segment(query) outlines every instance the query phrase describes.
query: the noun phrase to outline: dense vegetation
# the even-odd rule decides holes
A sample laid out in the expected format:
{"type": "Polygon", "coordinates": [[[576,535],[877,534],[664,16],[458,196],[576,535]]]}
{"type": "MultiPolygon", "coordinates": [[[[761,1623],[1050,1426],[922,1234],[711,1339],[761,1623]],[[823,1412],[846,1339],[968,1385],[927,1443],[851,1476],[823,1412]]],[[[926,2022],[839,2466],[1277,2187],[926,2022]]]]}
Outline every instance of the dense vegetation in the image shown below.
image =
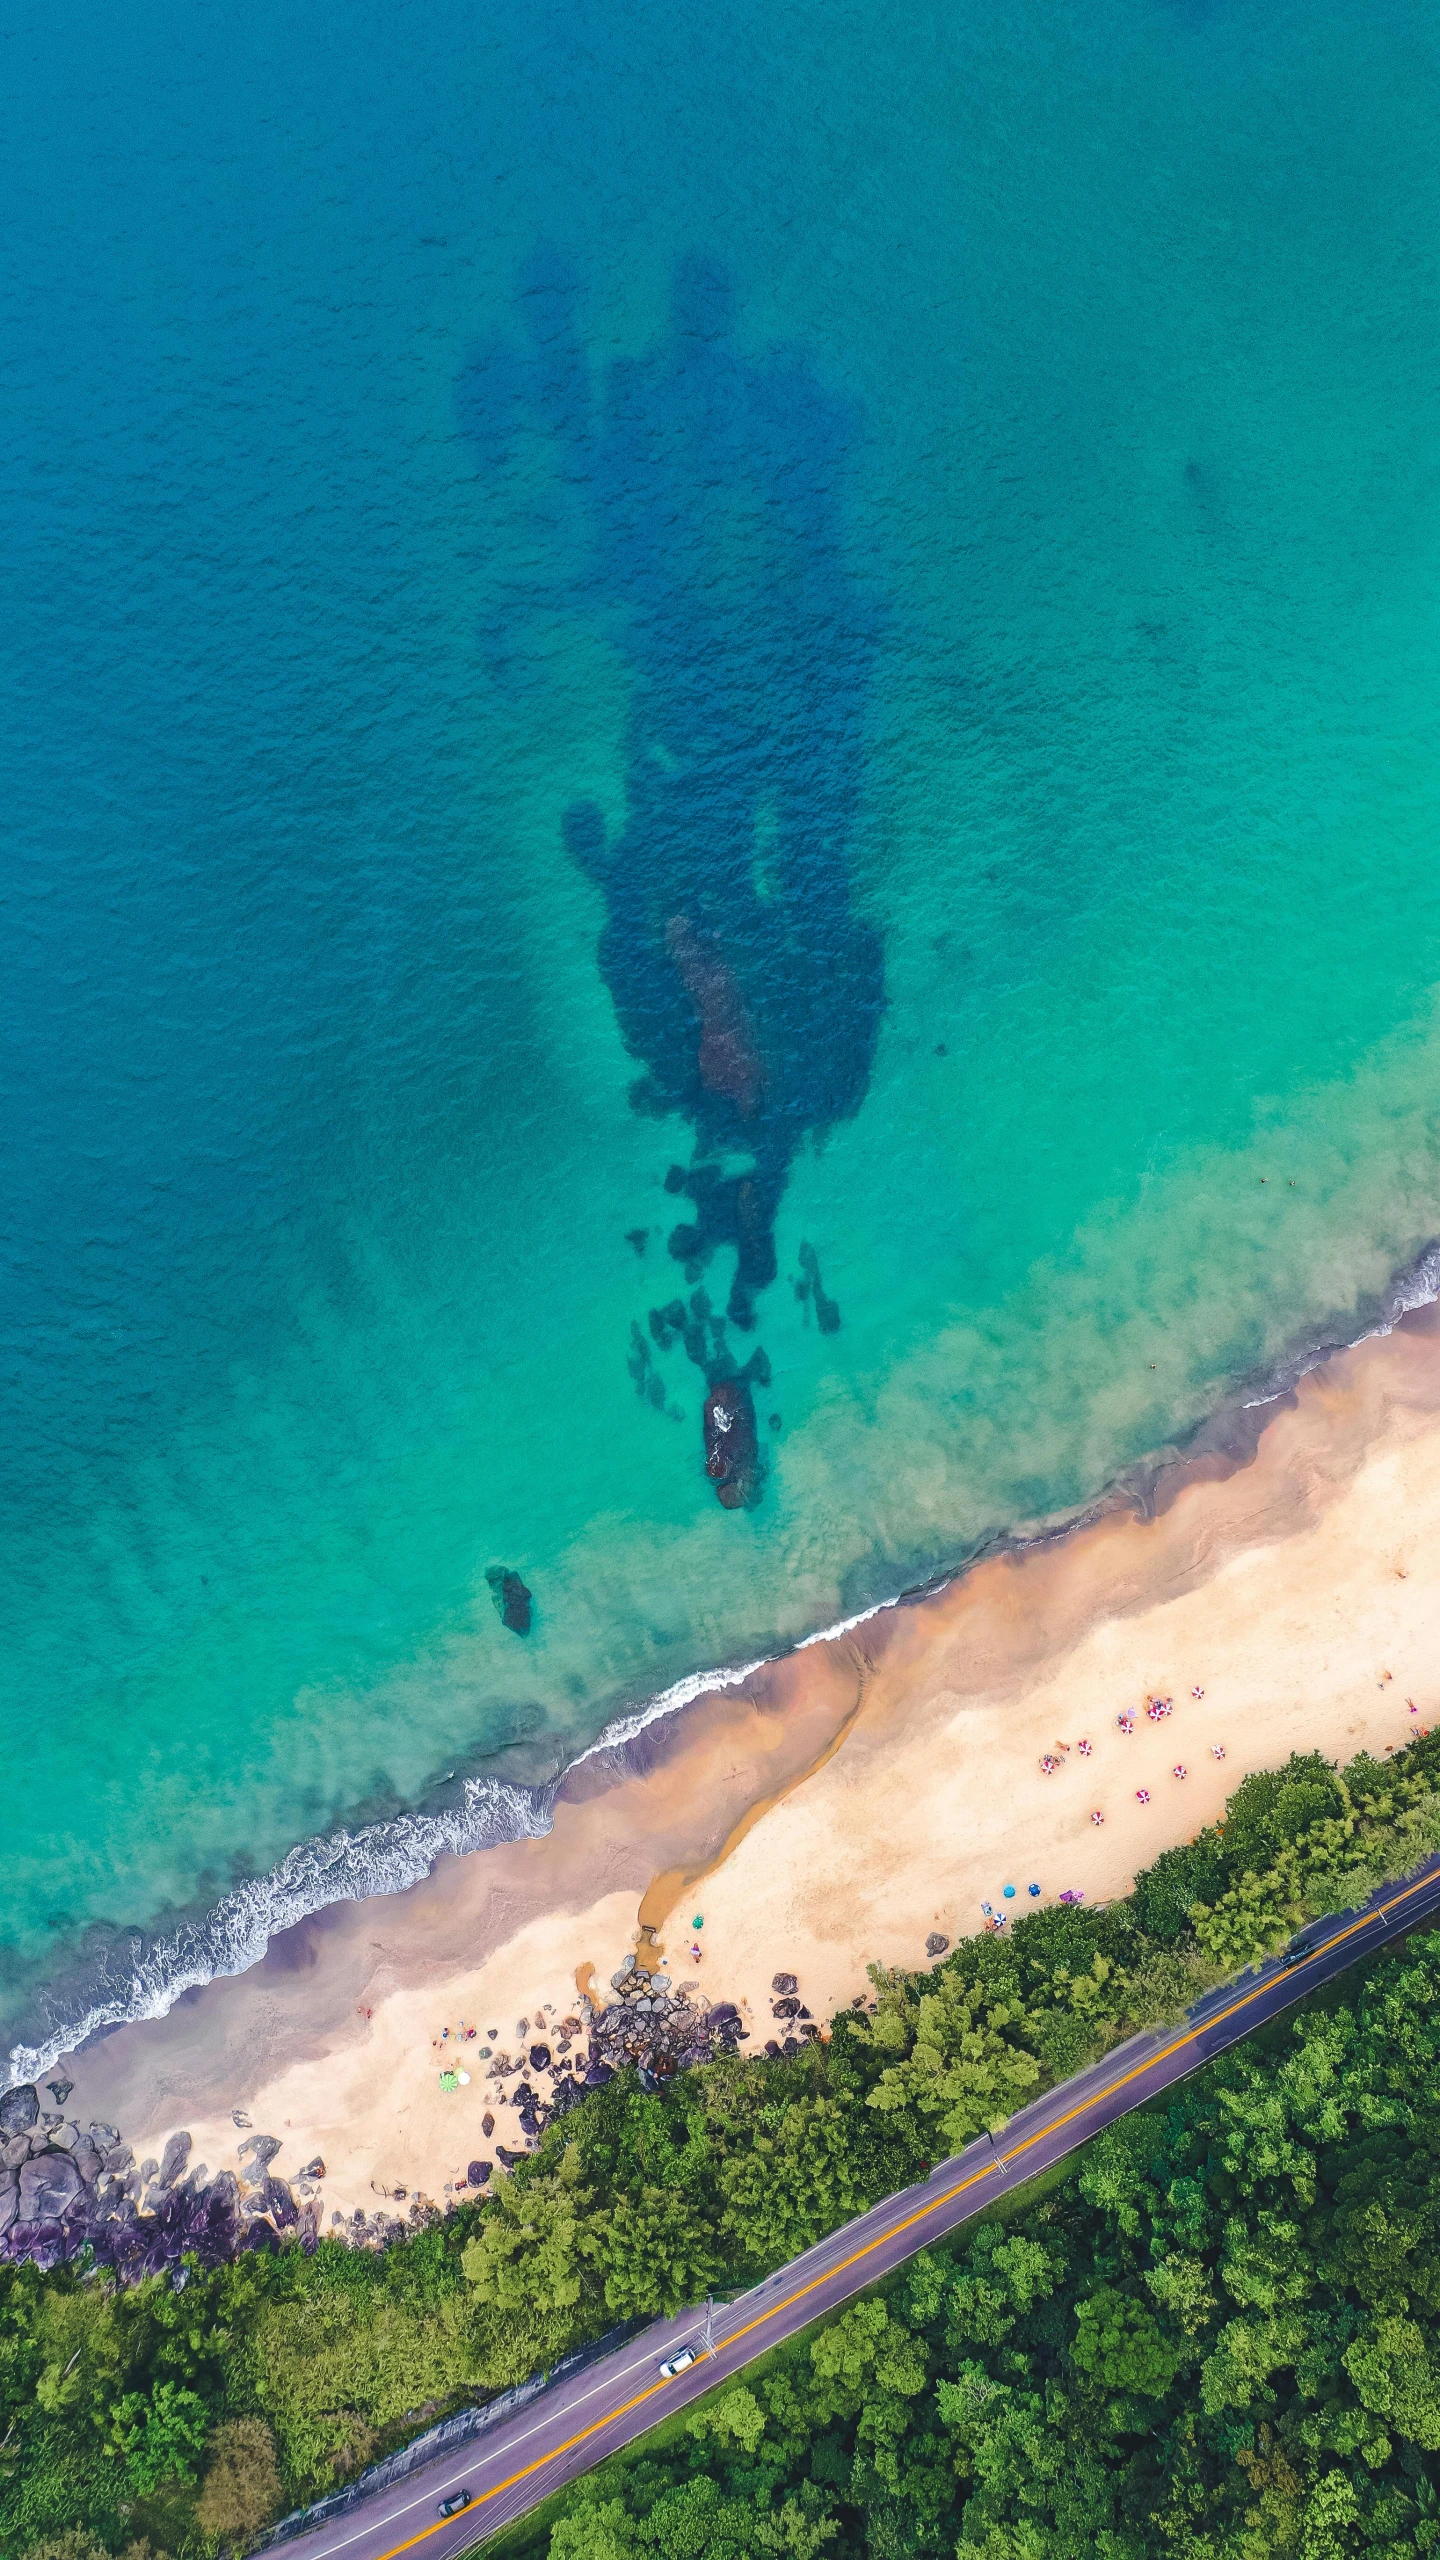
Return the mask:
{"type": "Polygon", "coordinates": [[[1174,2091],[1165,2106],[1127,2118],[1088,2146],[1061,2182],[1013,2204],[713,2395],[651,2444],[582,2482],[529,2547],[561,2560],[745,2560],[956,2555],[961,2560],[1403,2560],[1440,2548],[1440,1934],[1430,1932],[1174,2091]]]}
{"type": "MultiPolygon", "coordinates": [[[[101,2551],[187,2559],[250,2540],[282,2508],[322,2493],[443,2410],[488,2395],[612,2324],[753,2280],[1136,2027],[1177,2012],[1197,1989],[1440,1845],[1440,1736],[1339,1775],[1315,1757],[1245,1781],[1221,1825],[1158,1860],[1123,1903],[1035,1911],[1008,1933],[969,1940],[933,1972],[874,1976],[874,1998],[791,2058],[728,2059],[680,2075],[653,2094],[623,2075],[555,2124],[496,2194],[374,2255],[328,2241],[124,2290],[87,2265],[0,2268],[0,2550],[7,2560],[97,2560],[101,2551]]],[[[686,2500],[717,2494],[743,2454],[767,2468],[777,2548],[951,2549],[960,2525],[955,2444],[971,2426],[974,2480],[1007,2516],[1002,2445],[1074,2436],[1097,2482],[1116,2468],[1091,2406],[1146,2410],[1143,2428],[1192,2426],[1195,2478],[1210,2495],[1209,2404],[1192,2401],[1221,2315],[1165,2291],[1174,2238],[1153,2240],[1144,2166],[1113,2238],[1056,2240],[1054,2279],[1005,2274],[1040,2262],[1012,2255],[974,2281],[996,2293],[995,2338],[957,2326],[947,2271],[928,2260],[874,2334],[895,2347],[865,2348],[878,2307],[864,2304],[819,2342],[784,2423],[762,2398],[733,2401],[755,2443],[710,2432],[703,2455],[711,2490],[680,2482],[686,2500]],[[939,2480],[931,2509],[871,2452],[872,2411],[904,2406],[893,2454],[939,2480]],[[1010,2436],[954,2414],[1006,2390],[1010,2436]],[[857,2461],[886,2487],[845,2503],[857,2461]],[[1119,2383],[1128,2356],[1164,2384],[1119,2383]],[[951,2333],[982,2361],[944,2365],[951,2333]],[[829,2445],[804,2472],[796,2446],[829,2445]]],[[[614,2549],[729,2550],[723,2537],[656,2544],[644,2489],[616,2523],[590,2507],[562,2530],[610,2534],[614,2549]]],[[[1271,2428],[1247,2450],[1302,2487],[1342,2450],[1317,2438],[1309,2471],[1271,2428]]],[[[1023,2538],[1023,2505],[965,2547],[997,2556],[1051,2546],[1023,2538]]],[[[1423,2090],[1427,2051],[1419,1991],[1415,2025],[1395,2051],[1423,2090]]],[[[1206,2231],[1212,2169],[1174,2178],[1206,2231]]],[[[1267,2188],[1255,2245],[1293,2251],[1267,2188]]],[[[1168,2546],[1116,2521],[1106,2558],[1168,2546]]],[[[1415,2304],[1393,2313],[1397,2369],[1411,2366],[1415,2304]]],[[[1363,2323],[1335,2333],[1335,2355],[1369,2355],[1363,2323]]],[[[1325,2141],[1347,2140],[1346,2100],[1331,2093],[1325,2141]]],[[[1223,2230],[1247,2208],[1219,2170],[1223,2230]]],[[[1131,2520],[1145,2492],[1119,2487],[1114,2515],[1131,2520]]],[[[1313,2532],[1301,2560],[1329,2560],[1313,2532]]],[[[1343,2451],[1364,2469],[1368,2436],[1343,2451]]],[[[1166,2479],[1191,2477],[1173,2451],[1166,2479]]],[[[1103,2158],[1132,2159],[1118,2135],[1103,2158]]]]}

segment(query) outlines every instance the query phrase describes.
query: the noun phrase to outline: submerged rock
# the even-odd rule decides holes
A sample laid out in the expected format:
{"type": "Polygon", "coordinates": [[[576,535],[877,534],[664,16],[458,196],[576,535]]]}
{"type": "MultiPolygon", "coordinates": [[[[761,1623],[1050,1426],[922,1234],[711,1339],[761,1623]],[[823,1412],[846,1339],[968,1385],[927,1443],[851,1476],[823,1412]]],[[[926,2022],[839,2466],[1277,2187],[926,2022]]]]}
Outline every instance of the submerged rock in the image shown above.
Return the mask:
{"type": "Polygon", "coordinates": [[[497,1610],[506,1628],[519,1635],[529,1634],[532,1620],[533,1597],[519,1574],[509,1568],[494,1566],[487,1569],[486,1578],[497,1610]]]}
{"type": "Polygon", "coordinates": [[[742,1375],[722,1380],[708,1388],[702,1410],[706,1474],[714,1485],[719,1502],[726,1508],[743,1508],[753,1496],[758,1476],[758,1446],[753,1403],[748,1382],[742,1375]]]}

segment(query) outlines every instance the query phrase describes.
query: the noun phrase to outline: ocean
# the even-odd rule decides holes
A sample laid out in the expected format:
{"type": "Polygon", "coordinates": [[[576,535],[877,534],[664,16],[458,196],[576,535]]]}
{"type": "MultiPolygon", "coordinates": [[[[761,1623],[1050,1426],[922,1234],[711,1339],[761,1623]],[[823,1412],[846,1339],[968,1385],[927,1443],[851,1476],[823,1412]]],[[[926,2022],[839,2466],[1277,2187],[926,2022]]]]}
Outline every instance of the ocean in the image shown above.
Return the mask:
{"type": "Polygon", "coordinates": [[[410,1880],[438,1850],[542,1825],[554,1777],[616,1721],[956,1563],[987,1537],[1077,1505],[1318,1329],[1354,1326],[1440,1226],[1440,485],[1440,39],[1419,0],[953,0],[950,6],[428,5],[50,10],[5,0],[1,653],[4,669],[3,1569],[0,2027],[27,2067],[83,2020],[153,2010],[324,1899],[410,1880]],[[504,1623],[505,1573],[531,1595],[528,1633],[504,1623]]]}

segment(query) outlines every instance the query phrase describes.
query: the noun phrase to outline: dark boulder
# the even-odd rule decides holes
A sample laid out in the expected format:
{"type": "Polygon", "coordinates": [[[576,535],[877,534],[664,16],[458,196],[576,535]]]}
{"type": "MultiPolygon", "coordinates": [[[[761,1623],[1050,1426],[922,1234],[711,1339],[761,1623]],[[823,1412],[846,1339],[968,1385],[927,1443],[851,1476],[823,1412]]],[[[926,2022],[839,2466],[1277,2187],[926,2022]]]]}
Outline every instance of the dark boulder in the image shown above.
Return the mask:
{"type": "Polygon", "coordinates": [[[17,2221],[12,2225],[8,2238],[8,2251],[12,2258],[26,2258],[42,2272],[48,2272],[65,2260],[67,2253],[65,2234],[59,2222],[51,2220],[44,2222],[29,2222],[17,2221]]]}
{"type": "Polygon", "coordinates": [[[0,2237],[6,2233],[16,2218],[19,2208],[18,2178],[14,2171],[0,2172],[0,2237]]]}
{"type": "Polygon", "coordinates": [[[529,2047],[528,2059],[530,2069],[538,2072],[550,2069],[552,2057],[550,2048],[541,2042],[529,2047]]]}
{"type": "Polygon", "coordinates": [[[778,1972],[772,1979],[772,1992],[783,1995],[794,1994],[798,1989],[798,1979],[793,1973],[778,1972]]]}
{"type": "Polygon", "coordinates": [[[282,2146],[279,2138],[257,2133],[238,2146],[237,2156],[245,2166],[245,2173],[254,2180],[261,2177],[282,2146]]]}
{"type": "Polygon", "coordinates": [[[291,2188],[286,2181],[272,2176],[265,2179],[258,2201],[280,2231],[293,2228],[298,2218],[298,2208],[291,2188]]]}
{"type": "Polygon", "coordinates": [[[477,2159],[470,2162],[467,2168],[467,2185],[477,2188],[486,2183],[491,2175],[493,2165],[489,2160],[477,2159]]]}
{"type": "Polygon", "coordinates": [[[486,1578],[497,1610],[505,1627],[518,1635],[527,1635],[531,1628],[533,1604],[532,1594],[518,1573],[509,1568],[493,1566],[486,1570],[486,1578]]]}
{"type": "Polygon", "coordinates": [[[192,2137],[189,2131],[180,2131],[171,2135],[166,2142],[158,2175],[158,2182],[162,2188],[170,2188],[183,2175],[192,2146],[192,2137]]]}
{"type": "Polygon", "coordinates": [[[706,1472],[723,1507],[734,1509],[747,1506],[757,1488],[758,1446],[753,1402],[748,1382],[742,1377],[731,1377],[709,1386],[702,1409],[706,1472]]]}
{"type": "Polygon", "coordinates": [[[798,2017],[801,2005],[796,1997],[790,1996],[778,2000],[773,2003],[772,2015],[780,2019],[792,2019],[798,2017]]]}
{"type": "Polygon", "coordinates": [[[24,2222],[47,2223],[62,2220],[84,2191],[79,2172],[72,2160],[64,2154],[45,2153],[28,2162],[19,2173],[19,2218],[24,2222]]]}
{"type": "Polygon", "coordinates": [[[483,2134],[488,2140],[493,2135],[495,2122],[494,2113],[487,2109],[482,2115],[481,2124],[483,2134]]]}
{"type": "Polygon", "coordinates": [[[934,1959],[942,1955],[948,1950],[950,1944],[949,1937],[937,1932],[933,1932],[926,1937],[925,1950],[927,1958],[934,1959]]]}
{"type": "Polygon", "coordinates": [[[33,2086],[25,2085],[7,2090],[0,2098],[0,2134],[7,2137],[28,2132],[36,2125],[39,2115],[38,2093],[33,2086]]]}

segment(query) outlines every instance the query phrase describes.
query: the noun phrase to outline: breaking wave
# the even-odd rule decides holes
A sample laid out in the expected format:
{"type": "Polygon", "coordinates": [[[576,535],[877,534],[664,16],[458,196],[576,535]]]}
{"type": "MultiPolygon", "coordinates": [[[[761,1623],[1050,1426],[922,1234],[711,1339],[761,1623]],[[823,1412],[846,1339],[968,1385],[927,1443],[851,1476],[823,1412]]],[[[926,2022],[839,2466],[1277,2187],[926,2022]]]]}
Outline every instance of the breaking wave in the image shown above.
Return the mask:
{"type": "MultiPolygon", "coordinates": [[[[187,1990],[243,1972],[261,1960],[272,1938],[335,1903],[403,1892],[424,1879],[444,1852],[463,1853],[549,1832],[564,1772],[542,1784],[527,1785],[478,1775],[466,1780],[456,1805],[303,1840],[266,1874],[236,1887],[203,1915],[166,1933],[118,1932],[93,1963],[84,1997],[64,2000],[56,1987],[47,1995],[54,2012],[40,2041],[11,2047],[7,2085],[38,2079],[97,2033],[125,2023],[162,2017],[187,1990]]],[[[1435,1241],[1400,1271],[1351,1331],[1313,1336],[1251,1382],[1190,1445],[1198,1448],[1221,1424],[1223,1412],[1253,1413],[1293,1390],[1302,1377],[1336,1352],[1392,1330],[1405,1314],[1440,1300],[1440,1241],[1435,1241]]],[[[612,1719],[569,1766],[610,1755],[623,1764],[627,1747],[659,1720],[675,1715],[704,1695],[739,1685],[779,1657],[770,1655],[686,1675],[643,1704],[612,1719]]],[[[898,1596],[880,1600],[809,1635],[785,1651],[797,1651],[843,1635],[898,1603],[898,1596]]],[[[1043,1533],[1047,1539],[1074,1525],[1073,1516],[1043,1533]]],[[[930,1578],[926,1590],[954,1579],[947,1571],[930,1578]]]]}

